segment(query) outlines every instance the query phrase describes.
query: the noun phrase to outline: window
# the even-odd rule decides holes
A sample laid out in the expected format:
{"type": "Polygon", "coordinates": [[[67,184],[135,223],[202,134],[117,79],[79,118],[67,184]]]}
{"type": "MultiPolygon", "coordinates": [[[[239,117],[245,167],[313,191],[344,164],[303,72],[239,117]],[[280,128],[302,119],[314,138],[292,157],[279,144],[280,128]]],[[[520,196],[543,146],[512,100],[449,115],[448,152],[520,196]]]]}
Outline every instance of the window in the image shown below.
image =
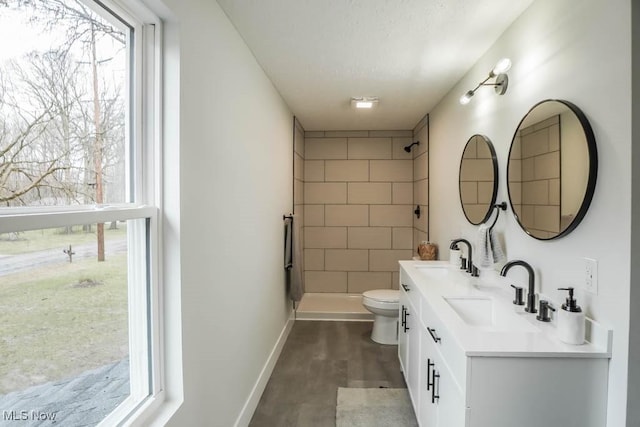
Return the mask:
{"type": "Polygon", "coordinates": [[[59,425],[116,424],[162,392],[162,368],[159,363],[160,341],[159,193],[159,22],[139,5],[113,1],[69,0],[44,0],[29,2],[7,0],[0,3],[0,38],[22,42],[0,46],[0,408],[2,420],[54,421],[59,425]]]}

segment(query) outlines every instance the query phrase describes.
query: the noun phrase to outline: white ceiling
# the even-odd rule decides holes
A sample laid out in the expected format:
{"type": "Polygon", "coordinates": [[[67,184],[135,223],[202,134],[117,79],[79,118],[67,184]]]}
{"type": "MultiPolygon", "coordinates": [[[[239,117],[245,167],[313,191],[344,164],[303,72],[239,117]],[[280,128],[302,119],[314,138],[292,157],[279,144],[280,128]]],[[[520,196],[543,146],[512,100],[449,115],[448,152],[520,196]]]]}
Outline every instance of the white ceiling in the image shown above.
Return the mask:
{"type": "Polygon", "coordinates": [[[430,111],[488,49],[500,35],[534,0],[217,0],[238,30],[273,83],[306,130],[347,130],[412,129],[423,115],[430,111]],[[381,100],[375,110],[352,110],[349,98],[357,96],[377,96],[381,100]]]}

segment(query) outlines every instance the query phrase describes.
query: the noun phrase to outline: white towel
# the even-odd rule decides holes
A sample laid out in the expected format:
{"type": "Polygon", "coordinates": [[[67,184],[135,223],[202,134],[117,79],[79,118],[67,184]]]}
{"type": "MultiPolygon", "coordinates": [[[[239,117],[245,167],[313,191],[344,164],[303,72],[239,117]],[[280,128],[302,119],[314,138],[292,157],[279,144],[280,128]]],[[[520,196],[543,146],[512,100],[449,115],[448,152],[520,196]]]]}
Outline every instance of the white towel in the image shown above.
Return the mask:
{"type": "Polygon", "coordinates": [[[499,240],[491,228],[491,227],[486,224],[481,224],[478,229],[478,233],[476,247],[478,252],[476,260],[478,267],[483,268],[490,268],[496,263],[502,261],[504,258],[504,254],[499,240]]]}

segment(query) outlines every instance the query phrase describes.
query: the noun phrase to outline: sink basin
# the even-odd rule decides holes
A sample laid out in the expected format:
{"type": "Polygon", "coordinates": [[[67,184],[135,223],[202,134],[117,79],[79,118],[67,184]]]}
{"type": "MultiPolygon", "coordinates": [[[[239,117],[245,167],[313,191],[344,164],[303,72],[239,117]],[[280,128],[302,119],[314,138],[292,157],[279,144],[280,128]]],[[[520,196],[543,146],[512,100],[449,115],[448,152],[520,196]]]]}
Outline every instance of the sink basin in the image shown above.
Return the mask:
{"type": "Polygon", "coordinates": [[[437,266],[415,266],[416,270],[422,275],[428,278],[437,279],[441,279],[449,274],[449,270],[448,266],[444,265],[439,265],[437,266]]]}
{"type": "Polygon", "coordinates": [[[480,327],[486,330],[501,331],[537,332],[538,329],[522,318],[520,314],[506,308],[497,303],[490,297],[479,296],[444,297],[445,301],[453,310],[467,325],[475,327],[480,327]]]}
{"type": "Polygon", "coordinates": [[[485,298],[479,297],[475,298],[463,297],[453,297],[449,298],[445,298],[445,300],[465,323],[476,326],[491,326],[494,324],[493,319],[493,301],[489,298],[485,298]]]}

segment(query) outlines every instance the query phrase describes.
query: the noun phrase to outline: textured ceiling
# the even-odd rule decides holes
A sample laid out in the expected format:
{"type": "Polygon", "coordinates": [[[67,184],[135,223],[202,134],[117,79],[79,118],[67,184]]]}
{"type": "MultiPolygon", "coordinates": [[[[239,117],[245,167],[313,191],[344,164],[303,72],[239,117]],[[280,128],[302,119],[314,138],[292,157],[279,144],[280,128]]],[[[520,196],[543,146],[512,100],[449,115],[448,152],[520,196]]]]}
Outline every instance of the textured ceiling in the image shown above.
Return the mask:
{"type": "Polygon", "coordinates": [[[238,30],[273,83],[306,130],[412,129],[421,117],[432,109],[438,102],[487,50],[507,27],[528,7],[532,0],[217,0],[238,30]],[[352,110],[349,98],[357,96],[377,96],[380,100],[377,108],[370,110],[352,110]]]}

